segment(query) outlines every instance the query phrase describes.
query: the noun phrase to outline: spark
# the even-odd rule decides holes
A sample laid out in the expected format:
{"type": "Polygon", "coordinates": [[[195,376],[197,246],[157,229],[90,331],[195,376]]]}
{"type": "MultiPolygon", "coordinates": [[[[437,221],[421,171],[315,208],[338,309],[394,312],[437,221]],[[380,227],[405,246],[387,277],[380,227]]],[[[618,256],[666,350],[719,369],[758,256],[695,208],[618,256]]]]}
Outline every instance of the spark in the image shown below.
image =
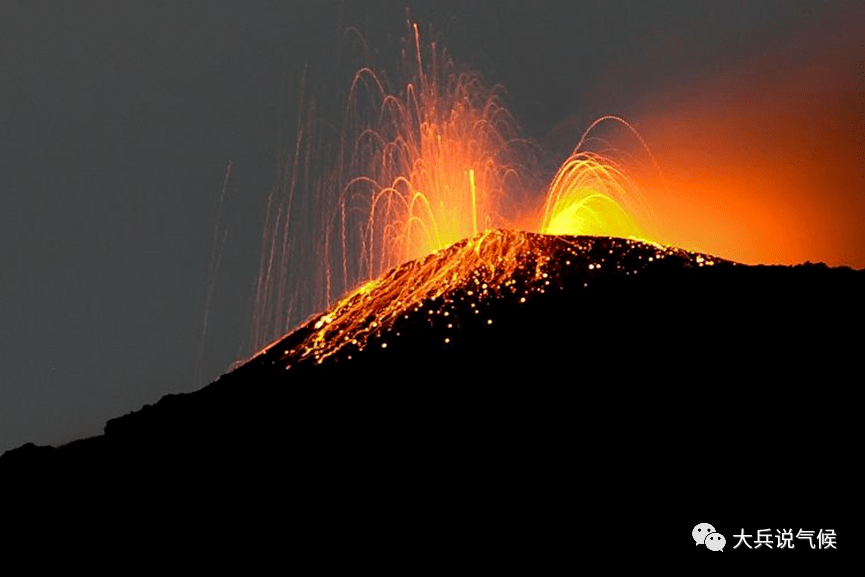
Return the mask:
{"type": "MultiPolygon", "coordinates": [[[[511,294],[509,289],[515,285],[522,294],[542,297],[551,286],[563,287],[571,279],[581,282],[583,278],[579,270],[566,265],[563,259],[548,258],[550,254],[569,254],[572,261],[579,263],[598,258],[596,250],[597,236],[556,236],[516,231],[496,230],[483,233],[426,256],[403,264],[388,271],[371,290],[357,290],[344,297],[325,315],[310,323],[313,329],[295,348],[279,352],[279,361],[294,364],[306,361],[321,363],[327,359],[350,360],[356,352],[376,342],[384,350],[389,343],[381,341],[384,326],[399,335],[399,322],[409,311],[426,310],[430,328],[452,329],[455,322],[466,324],[465,312],[484,313],[482,326],[493,326],[496,320],[490,314],[494,302],[511,294]],[[469,297],[466,288],[476,283],[487,284],[488,292],[469,297]],[[535,274],[539,266],[542,275],[535,274]],[[466,308],[465,298],[471,299],[466,308]]],[[[677,256],[686,266],[700,267],[708,262],[707,256],[669,248],[659,248],[652,244],[615,238],[604,238],[603,243],[611,243],[616,248],[617,262],[626,267],[626,274],[635,274],[649,267],[660,266],[661,256],[677,256]]],[[[596,275],[615,274],[597,262],[592,262],[582,270],[594,269],[596,275]]],[[[451,336],[443,337],[444,344],[452,344],[451,336]]],[[[520,296],[519,303],[525,303],[528,297],[520,296]]]]}
{"type": "MultiPolygon", "coordinates": [[[[452,318],[457,304],[447,300],[456,288],[463,288],[475,315],[480,315],[488,301],[506,294],[521,294],[521,304],[533,293],[542,294],[556,284],[552,270],[557,264],[526,252],[527,233],[511,234],[508,229],[526,229],[552,235],[602,235],[644,239],[650,235],[640,220],[645,208],[636,182],[610,151],[592,151],[593,133],[602,123],[623,126],[634,135],[654,164],[648,148],[633,128],[619,117],[600,117],[584,133],[545,191],[542,217],[535,223],[519,200],[545,189],[539,178],[527,168],[527,145],[506,107],[502,87],[488,87],[478,73],[459,66],[436,41],[424,42],[418,25],[409,21],[403,44],[399,80],[390,85],[388,75],[367,66],[354,73],[346,99],[337,155],[332,166],[313,163],[312,124],[301,121],[294,154],[284,177],[285,203],[271,195],[254,310],[254,340],[260,344],[287,332],[297,298],[286,288],[290,282],[312,295],[316,310],[331,310],[311,320],[313,333],[289,354],[320,361],[345,349],[357,350],[383,337],[382,330],[413,311],[427,310],[428,322],[435,324],[438,316],[452,318]],[[306,208],[322,218],[298,230],[298,216],[291,216],[302,182],[317,203],[306,208]],[[318,264],[312,277],[297,281],[297,262],[315,257],[318,264]],[[519,286],[522,273],[530,274],[530,286],[519,286]]],[[[601,264],[594,261],[587,269],[600,270],[601,264]]],[[[481,317],[483,324],[493,325],[493,318],[481,317]]]]}

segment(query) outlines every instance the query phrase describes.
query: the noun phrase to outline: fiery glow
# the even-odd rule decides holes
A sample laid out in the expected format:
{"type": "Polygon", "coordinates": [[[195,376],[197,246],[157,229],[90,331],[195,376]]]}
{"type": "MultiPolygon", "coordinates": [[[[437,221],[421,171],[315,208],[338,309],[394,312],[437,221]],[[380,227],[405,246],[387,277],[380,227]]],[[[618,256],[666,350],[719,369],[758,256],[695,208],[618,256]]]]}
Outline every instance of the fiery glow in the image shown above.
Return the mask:
{"type": "Polygon", "coordinates": [[[651,153],[638,133],[623,119],[613,116],[605,116],[595,121],[584,133],[573,152],[560,168],[548,189],[540,231],[549,234],[585,234],[615,236],[627,238],[648,238],[645,227],[638,222],[636,214],[647,211],[637,205],[642,203],[639,188],[622,164],[610,156],[584,149],[592,130],[601,123],[606,121],[619,123],[629,130],[651,159],[651,153]]]}
{"type": "Polygon", "coordinates": [[[410,326],[419,319],[445,335],[439,344],[450,347],[459,336],[457,329],[469,326],[494,327],[493,303],[504,296],[522,304],[549,292],[562,290],[568,282],[580,282],[583,289],[608,274],[636,275],[660,264],[664,259],[673,258],[685,266],[697,268],[719,264],[734,265],[708,256],[629,239],[562,236],[553,236],[524,232],[496,230],[481,233],[444,249],[396,267],[343,298],[330,309],[278,344],[281,348],[275,351],[270,347],[260,352],[291,369],[292,363],[312,362],[321,363],[330,358],[350,361],[353,354],[369,347],[376,349],[397,349],[401,338],[400,326],[403,321],[410,326]]]}
{"type": "MultiPolygon", "coordinates": [[[[401,55],[401,82],[391,89],[384,74],[366,66],[354,73],[346,99],[335,166],[316,165],[311,125],[302,123],[291,165],[285,169],[283,202],[272,196],[264,242],[254,314],[254,341],[259,345],[286,332],[294,320],[290,311],[296,306],[307,314],[330,306],[335,298],[357,289],[342,300],[363,298],[376,289],[376,278],[400,264],[430,255],[467,238],[476,239],[462,246],[459,262],[482,259],[486,268],[495,272],[487,283],[504,283],[517,262],[491,230],[520,228],[552,234],[593,235],[647,238],[648,234],[639,219],[647,215],[637,188],[609,143],[591,134],[602,122],[623,126],[648,155],[646,145],[624,120],[608,115],[589,126],[550,184],[544,201],[539,200],[545,187],[537,173],[530,168],[537,147],[519,137],[516,123],[504,105],[502,88],[486,86],[478,73],[460,68],[436,42],[423,43],[417,24],[409,24],[401,55]],[[299,302],[288,286],[299,261],[317,256],[316,277],[302,279],[303,291],[324,296],[311,304],[299,302]],[[302,234],[294,231],[295,190],[302,179],[317,204],[306,205],[306,213],[325,215],[321,222],[305,222],[302,234]],[[528,208],[529,200],[544,207],[542,217],[533,222],[525,215],[541,211],[528,208]],[[318,239],[318,244],[309,245],[309,238],[318,239]]],[[[432,298],[469,269],[452,267],[444,263],[412,280],[419,292],[410,299],[404,294],[389,295],[398,310],[421,297],[432,298]]],[[[368,310],[364,317],[397,314],[378,297],[377,311],[368,310]]],[[[354,334],[361,319],[342,320],[340,334],[354,334]]],[[[319,321],[322,339],[331,320],[324,316],[319,321]]]]}
{"type": "MultiPolygon", "coordinates": [[[[391,326],[396,318],[412,310],[419,312],[424,304],[435,301],[457,286],[475,286],[467,293],[480,299],[487,298],[503,290],[516,290],[513,272],[524,263],[520,256],[525,241],[515,242],[501,231],[489,231],[390,270],[386,275],[368,283],[340,300],[329,313],[320,317],[313,325],[314,332],[290,355],[302,359],[312,357],[319,362],[347,347],[356,350],[364,348],[372,335],[380,339],[385,326],[391,326]]],[[[428,311],[429,315],[448,315],[447,311],[437,306],[428,311]]]]}
{"type": "Polygon", "coordinates": [[[477,73],[462,70],[433,42],[425,53],[416,23],[411,26],[412,40],[403,56],[411,75],[399,92],[390,92],[372,69],[363,67],[354,77],[346,109],[348,128],[343,136],[346,164],[341,170],[346,182],[340,192],[339,247],[335,247],[346,277],[373,278],[402,262],[423,256],[483,230],[508,224],[502,201],[520,184],[515,123],[501,101],[501,88],[487,88],[477,73]],[[361,247],[360,268],[350,271],[356,245],[361,247]],[[356,118],[370,118],[372,122],[357,122],[356,118]]]}
{"type": "MultiPolygon", "coordinates": [[[[672,256],[688,266],[736,266],[728,261],[659,245],[659,240],[748,262],[802,262],[818,247],[838,263],[862,263],[861,195],[852,197],[849,190],[861,190],[861,173],[852,168],[861,157],[861,132],[847,119],[861,117],[861,99],[849,90],[834,98],[834,85],[849,83],[853,51],[841,50],[828,57],[799,53],[794,62],[812,63],[819,86],[799,76],[778,79],[762,70],[745,80],[734,76],[672,99],[673,111],[658,112],[651,103],[636,115],[666,173],[635,129],[620,117],[606,115],[591,124],[549,182],[534,167],[535,145],[521,138],[499,87],[488,88],[477,73],[459,67],[435,41],[426,42],[417,25],[409,23],[395,77],[365,65],[353,74],[335,139],[316,135],[314,103],[300,106],[295,152],[280,169],[280,179],[270,197],[254,311],[254,344],[262,345],[308,319],[299,329],[261,351],[271,363],[323,362],[326,358],[347,359],[368,346],[383,354],[399,353],[400,322],[416,322],[419,314],[441,330],[441,346],[454,346],[460,322],[495,327],[488,303],[507,295],[522,303],[575,279],[584,288],[606,273],[636,275],[672,256]],[[821,146],[815,138],[826,132],[827,115],[840,146],[821,146]],[[761,83],[784,87],[784,106],[761,89],[761,83]],[[664,218],[661,226],[643,199],[637,177],[664,218]],[[604,134],[611,127],[626,136],[618,139],[604,134]],[[604,260],[615,252],[622,260],[604,260]],[[553,262],[550,253],[565,257],[553,262]]],[[[847,36],[858,41],[860,26],[850,26],[847,36]]],[[[788,69],[769,59],[769,70],[788,69]]],[[[582,127],[562,125],[570,133],[582,127]]]]}
{"type": "MultiPolygon", "coordinates": [[[[831,10],[755,55],[720,67],[709,67],[704,74],[679,79],[662,90],[635,95],[628,116],[644,135],[664,172],[662,177],[629,165],[630,173],[637,175],[659,218],[659,235],[679,247],[704,251],[749,264],[796,264],[808,261],[865,268],[865,163],[865,102],[863,84],[865,4],[851,3],[831,10]]],[[[560,127],[563,132],[583,128],[574,124],[560,127]]]]}

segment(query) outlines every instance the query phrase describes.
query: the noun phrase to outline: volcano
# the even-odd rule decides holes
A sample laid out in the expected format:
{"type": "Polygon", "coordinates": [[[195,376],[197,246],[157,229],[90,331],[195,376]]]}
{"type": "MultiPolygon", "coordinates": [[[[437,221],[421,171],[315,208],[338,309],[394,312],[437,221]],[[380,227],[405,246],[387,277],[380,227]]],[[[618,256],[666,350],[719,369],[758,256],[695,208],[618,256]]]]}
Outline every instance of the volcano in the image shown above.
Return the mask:
{"type": "Polygon", "coordinates": [[[101,501],[107,491],[158,493],[160,502],[200,506],[238,494],[255,510],[279,511],[301,524],[310,547],[345,531],[366,544],[362,520],[388,518],[388,539],[401,539],[394,527],[420,522],[426,529],[448,525],[449,535],[467,536],[473,529],[453,519],[473,519],[485,527],[499,523],[522,533],[525,524],[577,514],[582,526],[613,527],[623,516],[669,520],[681,513],[686,540],[695,516],[722,512],[743,523],[757,512],[789,515],[790,502],[798,504],[797,524],[817,513],[836,521],[847,509],[846,492],[836,490],[850,479],[852,422],[843,418],[861,354],[861,327],[865,325],[865,272],[808,263],[796,266],[748,266],[708,255],[622,238],[548,235],[494,229],[398,267],[359,288],[210,385],[190,394],[167,395],[154,405],[109,421],[103,435],[56,448],[27,445],[0,457],[2,478],[41,487],[40,498],[55,498],[72,485],[101,501]],[[813,500],[804,486],[818,484],[835,488],[813,500]],[[781,480],[770,493],[754,486],[781,480]],[[175,491],[167,479],[182,480],[183,491],[175,491]]]}

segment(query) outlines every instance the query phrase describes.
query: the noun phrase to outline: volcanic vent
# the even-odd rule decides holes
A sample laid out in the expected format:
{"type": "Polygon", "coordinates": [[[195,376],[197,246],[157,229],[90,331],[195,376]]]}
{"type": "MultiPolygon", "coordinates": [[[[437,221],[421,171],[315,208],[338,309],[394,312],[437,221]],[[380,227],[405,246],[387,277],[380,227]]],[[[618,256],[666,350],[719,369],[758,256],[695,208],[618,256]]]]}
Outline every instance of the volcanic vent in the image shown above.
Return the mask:
{"type": "MultiPolygon", "coordinates": [[[[477,332],[484,341],[498,341],[497,332],[511,333],[514,314],[540,306],[551,306],[554,317],[563,320],[572,314],[587,320],[600,312],[597,289],[617,278],[622,291],[630,284],[637,288],[641,279],[674,270],[689,277],[706,266],[730,271],[736,263],[705,255],[629,239],[585,236],[560,236],[493,229],[392,269],[379,279],[367,283],[343,298],[329,311],[314,317],[295,331],[261,351],[251,363],[289,369],[296,366],[347,363],[370,356],[397,362],[402,354],[422,343],[443,350],[478,347],[470,336],[477,332]]],[[[602,328],[580,324],[559,327],[564,335],[575,331],[590,334],[602,328]]],[[[618,310],[607,310],[605,314],[610,322],[630,306],[620,302],[618,310]]],[[[512,335],[515,345],[520,339],[512,335]]]]}
{"type": "Polygon", "coordinates": [[[772,371],[819,370],[821,357],[840,354],[848,345],[837,332],[837,323],[862,313],[855,294],[863,273],[808,264],[794,267],[744,265],[707,255],[630,239],[588,236],[562,236],[493,229],[397,267],[348,294],[326,312],[313,317],[295,331],[266,347],[238,370],[239,376],[250,371],[286,382],[304,379],[305,372],[353,379],[369,369],[377,382],[398,382],[425,377],[462,381],[470,376],[508,380],[543,375],[545,368],[566,363],[576,379],[636,377],[664,373],[666,378],[680,379],[683,371],[703,371],[708,363],[732,374],[759,357],[758,367],[765,367],[767,359],[790,361],[772,371]]]}

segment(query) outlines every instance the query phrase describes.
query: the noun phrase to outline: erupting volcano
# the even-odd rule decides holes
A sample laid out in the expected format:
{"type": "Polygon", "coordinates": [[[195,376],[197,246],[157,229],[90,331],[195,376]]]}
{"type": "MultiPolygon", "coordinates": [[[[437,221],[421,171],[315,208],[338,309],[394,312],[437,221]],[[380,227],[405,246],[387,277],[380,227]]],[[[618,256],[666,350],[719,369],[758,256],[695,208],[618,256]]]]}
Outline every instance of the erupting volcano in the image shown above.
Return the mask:
{"type": "MultiPolygon", "coordinates": [[[[439,251],[465,239],[499,228],[572,235],[590,234],[649,239],[649,213],[638,186],[620,157],[655,164],[647,145],[627,122],[613,115],[600,118],[587,129],[549,184],[547,194],[537,168],[538,147],[519,135],[518,126],[504,104],[504,90],[498,86],[489,88],[478,73],[459,66],[436,41],[424,43],[418,25],[409,21],[400,56],[397,86],[389,88],[386,73],[364,66],[354,74],[343,110],[338,150],[329,163],[312,155],[327,156],[311,121],[303,122],[284,179],[271,192],[253,316],[253,342],[260,346],[287,331],[295,323],[333,304],[334,299],[403,263],[439,251]],[[602,124],[618,127],[638,149],[627,154],[593,132],[602,124]],[[297,224],[294,213],[310,205],[297,197],[299,182],[305,183],[320,219],[297,224]],[[303,260],[315,254],[315,266],[303,260]]],[[[314,106],[300,114],[314,114],[314,106]]]]}
{"type": "MultiPolygon", "coordinates": [[[[753,519],[756,496],[738,476],[797,478],[817,468],[832,479],[846,479],[855,460],[842,458],[852,422],[835,419],[860,345],[844,329],[865,323],[865,272],[819,265],[756,267],[636,240],[596,236],[571,236],[492,230],[401,265],[356,290],[212,384],[194,393],[166,396],[156,404],[108,422],[104,435],[57,448],[25,446],[0,458],[4,479],[44,488],[45,479],[70,479],[79,495],[103,491],[84,503],[105,503],[103,476],[119,491],[142,490],[171,507],[209,511],[226,493],[243,496],[244,510],[284,516],[301,527],[300,540],[318,554],[336,538],[333,519],[365,519],[401,511],[424,521],[421,533],[465,534],[445,521],[470,509],[488,520],[502,517],[502,501],[531,499],[531,511],[506,509],[510,524],[543,519],[541,535],[552,536],[548,515],[561,509],[560,495],[587,494],[592,502],[578,506],[586,527],[613,529],[623,514],[637,509],[652,515],[692,515],[693,504],[705,496],[705,477],[725,489],[713,498],[742,519],[753,519]],[[176,492],[144,473],[180,475],[196,491],[176,492]],[[754,436],[772,431],[790,432],[768,457],[754,436]],[[800,384],[820,384],[819,391],[802,388],[800,384]]],[[[759,499],[759,513],[781,514],[798,495],[798,483],[788,483],[759,499]]],[[[820,511],[838,512],[845,506],[843,491],[820,499],[820,511]]],[[[612,546],[584,530],[582,534],[600,552],[612,546]]],[[[367,548],[370,538],[354,533],[347,547],[367,548]]],[[[807,518],[820,518],[800,500],[798,511],[807,518]]]]}
{"type": "Polygon", "coordinates": [[[678,267],[687,269],[707,266],[732,267],[733,263],[710,257],[637,241],[605,237],[548,236],[531,233],[496,230],[482,233],[422,258],[396,267],[377,280],[369,282],[340,301],[328,312],[318,316],[294,333],[263,351],[262,355],[272,362],[279,362],[287,368],[310,360],[320,364],[328,358],[347,361],[369,346],[398,351],[402,324],[416,325],[419,315],[433,332],[444,335],[440,344],[446,347],[457,346],[463,329],[472,325],[493,325],[497,300],[522,305],[547,293],[564,291],[568,282],[587,290],[589,284],[604,284],[609,275],[633,276],[651,274],[665,268],[665,259],[673,259],[678,267]]]}
{"type": "MultiPolygon", "coordinates": [[[[109,421],[103,435],[56,448],[25,446],[0,458],[6,478],[88,478],[111,473],[118,486],[137,486],[141,470],[168,471],[198,480],[208,507],[228,490],[241,492],[270,513],[270,495],[293,495],[279,515],[304,523],[303,540],[321,548],[331,518],[372,518],[367,503],[411,503],[413,513],[434,518],[438,499],[459,510],[496,515],[513,494],[531,494],[547,511],[560,508],[547,493],[605,503],[580,507],[592,523],[619,523],[635,504],[660,503],[652,519],[668,515],[670,504],[703,503],[702,479],[716,480],[725,492],[718,499],[748,516],[749,488],[735,483],[738,472],[795,478],[802,470],[794,443],[784,444],[768,459],[750,443],[754,431],[789,431],[807,417],[817,432],[848,433],[832,416],[845,399],[840,383],[858,358],[861,346],[847,331],[865,324],[865,272],[822,265],[754,266],[661,243],[654,215],[630,167],[659,168],[647,144],[623,118],[605,115],[587,128],[559,169],[543,174],[540,147],[520,136],[501,87],[488,87],[478,73],[460,67],[436,41],[426,43],[418,25],[409,24],[395,76],[365,65],[353,74],[338,121],[321,130],[314,103],[301,104],[295,150],[282,158],[279,179],[270,194],[253,309],[253,356],[196,393],[168,395],[153,406],[109,421]],[[819,384],[825,396],[816,398],[797,389],[798,382],[819,384]],[[620,141],[597,131],[605,126],[619,131],[620,141]],[[740,450],[716,450],[712,443],[731,442],[740,450]]],[[[808,462],[846,476],[846,465],[828,450],[808,462]]],[[[771,501],[777,512],[789,504],[794,488],[786,488],[771,501]]]]}

